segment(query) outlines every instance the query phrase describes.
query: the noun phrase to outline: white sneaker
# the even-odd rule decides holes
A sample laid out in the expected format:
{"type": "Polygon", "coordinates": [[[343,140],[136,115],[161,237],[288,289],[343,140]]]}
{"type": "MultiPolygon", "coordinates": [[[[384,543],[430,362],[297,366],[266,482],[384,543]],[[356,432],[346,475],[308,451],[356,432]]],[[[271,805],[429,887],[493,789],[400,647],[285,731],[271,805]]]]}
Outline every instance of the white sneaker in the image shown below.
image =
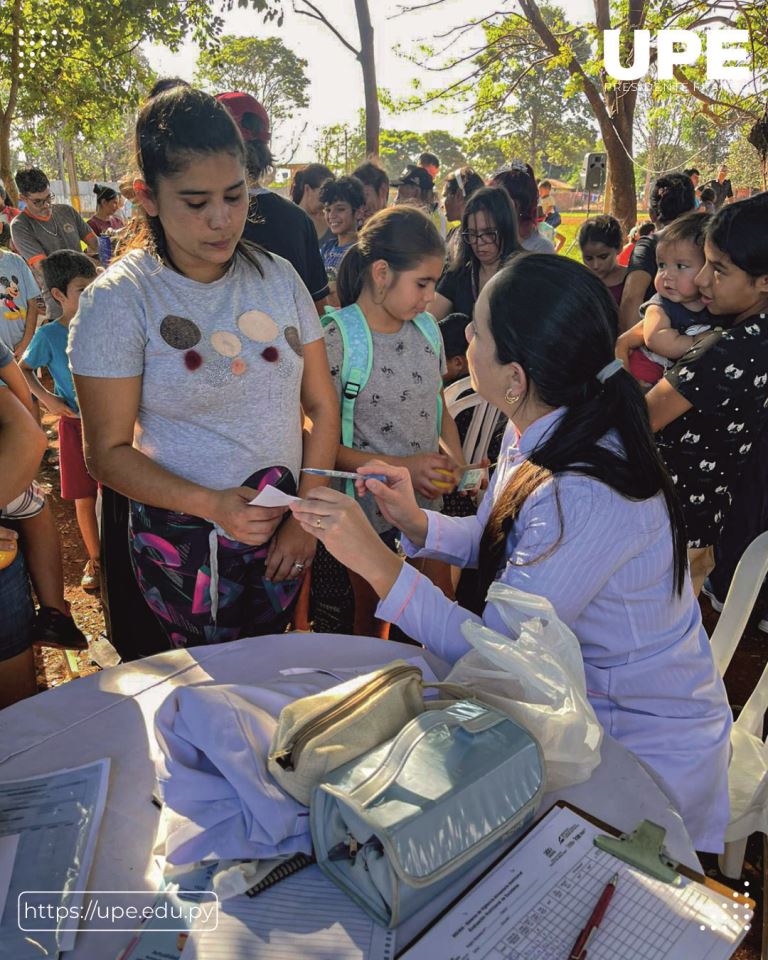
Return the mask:
{"type": "MultiPolygon", "coordinates": [[[[715,595],[711,586],[710,582],[707,578],[701,588],[701,593],[705,595],[709,600],[712,607],[717,613],[722,612],[724,605],[715,595]]],[[[765,631],[768,632],[768,627],[765,631]]]]}

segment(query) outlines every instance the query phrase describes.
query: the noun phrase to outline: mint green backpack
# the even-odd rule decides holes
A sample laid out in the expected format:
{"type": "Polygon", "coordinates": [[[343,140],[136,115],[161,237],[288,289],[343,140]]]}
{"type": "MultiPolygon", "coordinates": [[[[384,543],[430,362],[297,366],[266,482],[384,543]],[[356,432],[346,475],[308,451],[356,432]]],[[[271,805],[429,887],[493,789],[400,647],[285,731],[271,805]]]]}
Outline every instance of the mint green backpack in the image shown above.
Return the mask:
{"type": "MultiPolygon", "coordinates": [[[[340,374],[341,390],[341,444],[353,448],[355,402],[370,378],[373,360],[373,348],[370,330],[360,307],[356,303],[340,309],[326,307],[321,322],[324,328],[331,322],[335,322],[340,333],[343,347],[343,356],[340,374]]],[[[412,322],[427,341],[437,357],[441,356],[442,336],[436,321],[429,313],[425,312],[416,316],[412,322]]],[[[441,430],[443,409],[442,393],[437,393],[437,422],[438,436],[441,430]]],[[[353,492],[352,481],[347,481],[347,492],[353,492]]]]}

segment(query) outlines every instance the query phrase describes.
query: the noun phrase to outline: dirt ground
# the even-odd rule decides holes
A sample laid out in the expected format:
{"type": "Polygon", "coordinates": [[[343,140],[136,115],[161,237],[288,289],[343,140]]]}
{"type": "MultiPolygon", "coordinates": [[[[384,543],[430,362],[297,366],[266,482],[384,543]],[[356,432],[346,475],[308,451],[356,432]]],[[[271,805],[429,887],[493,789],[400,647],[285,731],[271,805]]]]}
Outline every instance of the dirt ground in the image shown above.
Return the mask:
{"type": "MultiPolygon", "coordinates": [[[[90,640],[96,640],[104,631],[104,621],[99,599],[84,592],[79,586],[86,555],[76,523],[73,504],[60,499],[58,470],[45,464],[41,478],[51,486],[50,502],[56,518],[61,537],[67,598],[77,623],[90,640]]],[[[762,900],[762,847],[759,835],[754,835],[749,842],[741,884],[719,876],[716,857],[702,857],[707,874],[756,898],[758,904],[753,924],[743,945],[734,956],[735,960],[757,960],[760,956],[760,943],[762,900]],[[741,886],[746,880],[748,887],[741,886]]],[[[768,636],[757,630],[754,620],[739,646],[725,678],[731,704],[737,709],[746,701],[768,658],[768,636]]],[[[99,667],[90,657],[89,652],[65,654],[61,651],[46,649],[36,653],[39,689],[45,689],[97,671],[99,667]]],[[[705,626],[710,633],[718,618],[706,599],[701,599],[705,626]]],[[[46,417],[43,424],[54,434],[49,445],[55,450],[57,446],[53,418],[46,417]]]]}

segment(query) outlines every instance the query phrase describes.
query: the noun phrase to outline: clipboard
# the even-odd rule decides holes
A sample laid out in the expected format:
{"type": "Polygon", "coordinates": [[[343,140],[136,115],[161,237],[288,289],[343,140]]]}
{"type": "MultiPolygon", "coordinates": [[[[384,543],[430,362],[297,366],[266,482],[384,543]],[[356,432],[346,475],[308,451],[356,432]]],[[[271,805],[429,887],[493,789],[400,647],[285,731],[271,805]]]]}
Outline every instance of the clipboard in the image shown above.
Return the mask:
{"type": "Polygon", "coordinates": [[[470,956],[479,960],[485,956],[565,958],[592,910],[608,873],[620,870],[620,880],[606,920],[589,951],[590,959],[631,957],[641,959],[647,946],[648,957],[681,960],[722,959],[731,956],[744,936],[756,904],[753,900],[684,866],[672,862],[663,851],[664,829],[645,820],[629,835],[560,800],[494,861],[396,955],[411,960],[445,955],[455,960],[470,956]],[[632,941],[634,927],[641,927],[644,942],[641,947],[632,941]],[[471,942],[471,950],[464,950],[465,942],[471,942]],[[531,903],[532,909],[519,918],[531,903]]]}

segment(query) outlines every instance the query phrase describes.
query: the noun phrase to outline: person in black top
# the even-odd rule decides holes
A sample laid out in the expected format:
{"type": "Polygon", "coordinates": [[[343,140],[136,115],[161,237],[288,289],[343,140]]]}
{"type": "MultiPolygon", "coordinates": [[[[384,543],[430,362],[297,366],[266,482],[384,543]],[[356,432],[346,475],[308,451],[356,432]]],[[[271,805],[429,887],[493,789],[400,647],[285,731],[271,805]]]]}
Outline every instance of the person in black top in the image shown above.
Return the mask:
{"type": "Polygon", "coordinates": [[[485,187],[474,192],[465,205],[461,223],[461,241],[454,259],[439,281],[431,311],[438,321],[452,312],[459,312],[471,317],[480,291],[487,281],[500,269],[506,258],[522,249],[519,239],[516,212],[508,193],[502,187],[485,187]]]}
{"type": "MultiPolygon", "coordinates": [[[[619,332],[623,333],[635,326],[640,318],[639,310],[642,303],[649,299],[655,294],[654,281],[657,269],[656,256],[656,234],[639,238],[631,254],[619,311],[619,332]]],[[[671,173],[658,178],[652,189],[649,204],[649,216],[658,228],[668,225],[680,216],[695,209],[695,193],[692,180],[683,173],[671,173]]]]}
{"type": "Polygon", "coordinates": [[[728,170],[726,164],[721,164],[716,178],[710,181],[707,185],[715,194],[714,201],[715,211],[719,210],[724,205],[732,201],[734,197],[731,180],[727,178],[728,170]]]}
{"type": "Polygon", "coordinates": [[[714,566],[714,551],[735,489],[757,439],[768,422],[768,195],[764,194],[724,207],[707,226],[705,242],[705,266],[696,278],[705,306],[722,327],[703,339],[675,364],[647,395],[649,413],[661,453],[677,487],[686,522],[691,573],[696,593],[714,566]]]}
{"type": "MultiPolygon", "coordinates": [[[[243,237],[290,262],[306,286],[321,315],[329,292],[327,277],[320,254],[315,226],[307,214],[295,204],[261,186],[257,186],[250,191],[256,203],[246,222],[243,237]]],[[[237,123],[246,146],[248,171],[257,184],[265,173],[273,167],[273,159],[269,146],[270,137],[269,118],[262,105],[250,95],[241,92],[219,94],[216,99],[224,105],[237,123]]]]}

